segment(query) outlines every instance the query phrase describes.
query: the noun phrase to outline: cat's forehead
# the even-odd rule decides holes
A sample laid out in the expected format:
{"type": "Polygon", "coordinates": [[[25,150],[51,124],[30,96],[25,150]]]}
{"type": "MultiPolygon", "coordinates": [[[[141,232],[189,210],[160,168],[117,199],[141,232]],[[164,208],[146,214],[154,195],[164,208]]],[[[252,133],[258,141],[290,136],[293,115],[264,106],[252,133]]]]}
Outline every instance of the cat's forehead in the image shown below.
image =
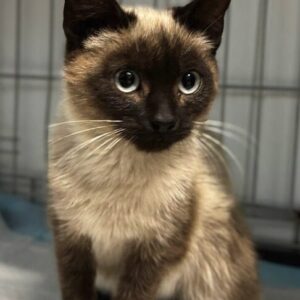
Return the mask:
{"type": "Polygon", "coordinates": [[[109,30],[102,31],[88,39],[85,43],[85,48],[90,49],[100,48],[102,49],[106,48],[108,51],[113,50],[130,48],[130,46],[135,45],[137,52],[139,47],[147,47],[149,51],[166,50],[162,48],[167,44],[169,49],[172,50],[181,48],[182,51],[187,51],[193,48],[197,49],[202,52],[208,52],[212,46],[210,42],[205,36],[206,35],[198,32],[193,33],[189,31],[183,26],[176,22],[172,15],[172,12],[167,10],[157,10],[146,7],[139,7],[133,8],[127,7],[126,10],[136,16],[136,22],[133,22],[128,28],[117,31],[109,30]]]}

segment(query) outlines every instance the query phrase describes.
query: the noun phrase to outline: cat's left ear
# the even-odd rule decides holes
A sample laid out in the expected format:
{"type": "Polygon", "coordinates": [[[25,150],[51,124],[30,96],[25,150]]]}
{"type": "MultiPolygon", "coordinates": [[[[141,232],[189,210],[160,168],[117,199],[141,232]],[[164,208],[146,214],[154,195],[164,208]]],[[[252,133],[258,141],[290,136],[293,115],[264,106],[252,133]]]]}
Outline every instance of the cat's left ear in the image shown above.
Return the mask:
{"type": "Polygon", "coordinates": [[[173,8],[173,17],[179,22],[190,30],[195,31],[203,32],[213,44],[213,49],[214,55],[221,44],[222,35],[224,27],[224,19],[226,11],[230,4],[231,0],[195,0],[183,7],[177,7],[173,8]]]}
{"type": "Polygon", "coordinates": [[[67,40],[67,53],[71,52],[74,50],[82,48],[84,40],[102,29],[110,29],[114,30],[128,27],[131,22],[135,21],[135,15],[125,12],[115,0],[65,0],[64,15],[64,29],[67,40]]]}

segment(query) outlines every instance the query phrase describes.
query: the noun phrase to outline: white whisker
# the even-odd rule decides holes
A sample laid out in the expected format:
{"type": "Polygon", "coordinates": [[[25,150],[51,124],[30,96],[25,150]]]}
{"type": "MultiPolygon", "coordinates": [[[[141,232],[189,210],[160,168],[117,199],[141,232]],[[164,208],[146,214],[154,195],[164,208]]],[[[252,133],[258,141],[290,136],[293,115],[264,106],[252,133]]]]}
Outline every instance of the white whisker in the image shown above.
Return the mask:
{"type": "MultiPolygon", "coordinates": [[[[85,158],[86,159],[90,157],[95,153],[101,149],[101,148],[109,143],[115,139],[115,137],[111,137],[113,138],[110,138],[102,143],[91,152],[89,153],[88,154],[85,158]]],[[[118,129],[120,130],[116,130],[112,133],[114,134],[117,134],[122,132],[125,130],[123,129],[118,129]]]]}
{"type": "Polygon", "coordinates": [[[107,147],[104,149],[105,152],[110,151],[123,139],[122,137],[113,142],[107,147]]]}
{"type": "Polygon", "coordinates": [[[209,150],[206,144],[206,143],[203,142],[203,140],[199,139],[200,143],[200,147],[201,149],[207,157],[209,161],[213,166],[213,170],[216,175],[218,172],[218,168],[214,158],[208,150],[209,150]]]}
{"type": "Polygon", "coordinates": [[[202,133],[201,136],[205,138],[207,140],[216,145],[226,153],[232,160],[236,165],[241,174],[244,175],[243,169],[239,161],[229,148],[224,145],[219,141],[208,134],[202,133]]]}
{"type": "Polygon", "coordinates": [[[114,134],[114,131],[106,133],[105,133],[99,136],[97,136],[76,146],[77,147],[73,148],[66,153],[57,161],[57,165],[58,165],[63,161],[73,156],[82,149],[89,145],[98,140],[100,140],[106,137],[114,134]]]}
{"type": "Polygon", "coordinates": [[[207,120],[209,121],[201,122],[193,122],[198,125],[203,125],[206,127],[211,127],[223,129],[227,131],[231,131],[231,132],[239,134],[249,140],[253,143],[256,144],[255,137],[251,135],[245,130],[238,126],[230,123],[218,121],[216,120],[207,120]]]}
{"type": "Polygon", "coordinates": [[[81,162],[92,156],[102,148],[102,147],[115,140],[115,139],[116,138],[112,137],[106,140],[97,147],[91,152],[86,155],[80,162],[81,162]]]}
{"type": "Polygon", "coordinates": [[[200,139],[200,141],[207,149],[211,151],[218,160],[223,166],[226,173],[227,173],[228,176],[230,173],[227,163],[224,157],[220,152],[216,150],[216,148],[209,143],[205,143],[204,141],[200,139]]]}
{"type": "Polygon", "coordinates": [[[121,123],[124,121],[120,120],[75,120],[73,121],[69,121],[58,123],[51,124],[50,123],[49,128],[53,128],[59,126],[72,124],[77,123],[121,123]]]}
{"type": "Polygon", "coordinates": [[[86,132],[92,131],[97,129],[108,128],[108,126],[97,126],[99,127],[95,127],[79,131],[76,132],[65,136],[59,139],[54,140],[50,140],[49,143],[54,144],[58,142],[62,141],[69,137],[70,137],[86,132]]]}
{"type": "Polygon", "coordinates": [[[204,127],[204,130],[208,132],[215,133],[231,139],[234,140],[243,146],[247,148],[248,146],[247,142],[243,139],[240,138],[235,134],[229,131],[223,130],[221,128],[209,127],[204,127]]]}

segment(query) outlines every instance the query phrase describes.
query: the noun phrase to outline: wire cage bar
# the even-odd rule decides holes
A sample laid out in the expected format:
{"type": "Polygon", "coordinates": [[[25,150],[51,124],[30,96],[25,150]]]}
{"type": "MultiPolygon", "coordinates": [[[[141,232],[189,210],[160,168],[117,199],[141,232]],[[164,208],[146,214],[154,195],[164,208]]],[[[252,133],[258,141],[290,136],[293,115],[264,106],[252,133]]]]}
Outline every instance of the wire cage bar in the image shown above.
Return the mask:
{"type": "MultiPolygon", "coordinates": [[[[252,26],[256,31],[252,39],[254,47],[249,61],[253,61],[251,78],[240,80],[232,80],[233,51],[237,51],[232,46],[236,30],[236,19],[239,12],[248,8],[249,1],[232,0],[232,7],[227,16],[223,44],[219,54],[221,80],[220,85],[220,94],[213,117],[223,122],[235,122],[230,119],[231,113],[234,109],[233,97],[249,97],[245,104],[248,108],[247,117],[244,128],[250,136],[254,136],[257,142],[254,149],[249,141],[243,153],[245,174],[243,182],[238,181],[239,189],[237,193],[242,202],[249,217],[255,223],[259,220],[271,220],[281,222],[290,227],[291,237],[286,243],[289,248],[300,252],[300,192],[298,188],[300,181],[299,163],[300,159],[299,139],[300,121],[300,62],[292,65],[295,75],[293,80],[267,80],[267,61],[270,51],[267,45],[275,37],[271,35],[270,17],[276,9],[274,1],[264,0],[252,1],[253,13],[257,17],[252,19],[252,26]],[[285,175],[288,179],[286,195],[279,205],[267,194],[268,201],[262,201],[260,190],[261,172],[268,167],[262,154],[265,136],[265,112],[272,103],[283,107],[286,97],[292,98],[293,106],[289,115],[289,136],[290,144],[285,175]]],[[[30,201],[46,201],[45,192],[48,129],[48,125],[54,113],[56,104],[61,96],[61,75],[59,69],[62,65],[64,48],[61,26],[62,0],[25,1],[17,0],[12,1],[0,0],[2,11],[0,18],[11,25],[2,26],[3,30],[10,26],[14,27],[14,33],[3,34],[4,39],[14,39],[9,62],[6,62],[7,53],[0,46],[0,191],[24,196],[30,201]],[[25,14],[28,18],[28,11],[24,11],[25,5],[33,6],[37,5],[44,10],[43,19],[46,23],[40,29],[44,38],[43,43],[47,46],[46,62],[38,72],[33,72],[30,67],[24,68],[24,53],[38,46],[26,44],[27,48],[24,51],[24,43],[28,38],[28,34],[24,28],[25,14]],[[31,147],[37,148],[39,163],[37,168],[29,166],[23,151],[31,151],[29,142],[25,144],[32,128],[40,128],[39,144],[31,147]],[[26,108],[41,116],[38,124],[27,129],[22,126],[21,117],[26,108]],[[39,98],[39,108],[35,107],[30,100],[27,89],[39,89],[43,96],[39,98]],[[9,12],[14,16],[8,18],[3,15],[9,12]],[[13,26],[11,20],[15,20],[13,26]]],[[[144,4],[160,7],[183,4],[189,1],[139,0],[141,1],[119,1],[125,4],[144,4]]],[[[300,6],[293,0],[288,0],[300,11],[300,6]]],[[[231,145],[225,136],[220,137],[225,144],[231,145]]],[[[262,238],[272,240],[274,237],[266,235],[262,238]]],[[[295,40],[299,40],[298,51],[300,50],[300,39],[295,36],[295,40]]],[[[268,155],[273,156],[271,147],[268,155]]],[[[296,18],[295,22],[300,22],[300,17],[296,18]]],[[[283,138],[282,147],[286,144],[283,138]]],[[[285,45],[282,43],[282,52],[285,45]]],[[[33,161],[32,166],[37,162],[33,161]]]]}

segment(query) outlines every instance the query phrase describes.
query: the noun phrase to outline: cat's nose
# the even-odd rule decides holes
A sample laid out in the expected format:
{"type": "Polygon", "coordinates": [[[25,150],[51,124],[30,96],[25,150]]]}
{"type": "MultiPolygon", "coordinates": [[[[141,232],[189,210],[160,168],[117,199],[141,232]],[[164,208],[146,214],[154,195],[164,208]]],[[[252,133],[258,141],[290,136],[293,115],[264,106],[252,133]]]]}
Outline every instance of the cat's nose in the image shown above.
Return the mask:
{"type": "Polygon", "coordinates": [[[161,133],[166,133],[171,132],[176,130],[178,126],[178,123],[174,116],[168,116],[167,118],[159,115],[157,115],[151,120],[150,124],[153,131],[161,133]]]}

